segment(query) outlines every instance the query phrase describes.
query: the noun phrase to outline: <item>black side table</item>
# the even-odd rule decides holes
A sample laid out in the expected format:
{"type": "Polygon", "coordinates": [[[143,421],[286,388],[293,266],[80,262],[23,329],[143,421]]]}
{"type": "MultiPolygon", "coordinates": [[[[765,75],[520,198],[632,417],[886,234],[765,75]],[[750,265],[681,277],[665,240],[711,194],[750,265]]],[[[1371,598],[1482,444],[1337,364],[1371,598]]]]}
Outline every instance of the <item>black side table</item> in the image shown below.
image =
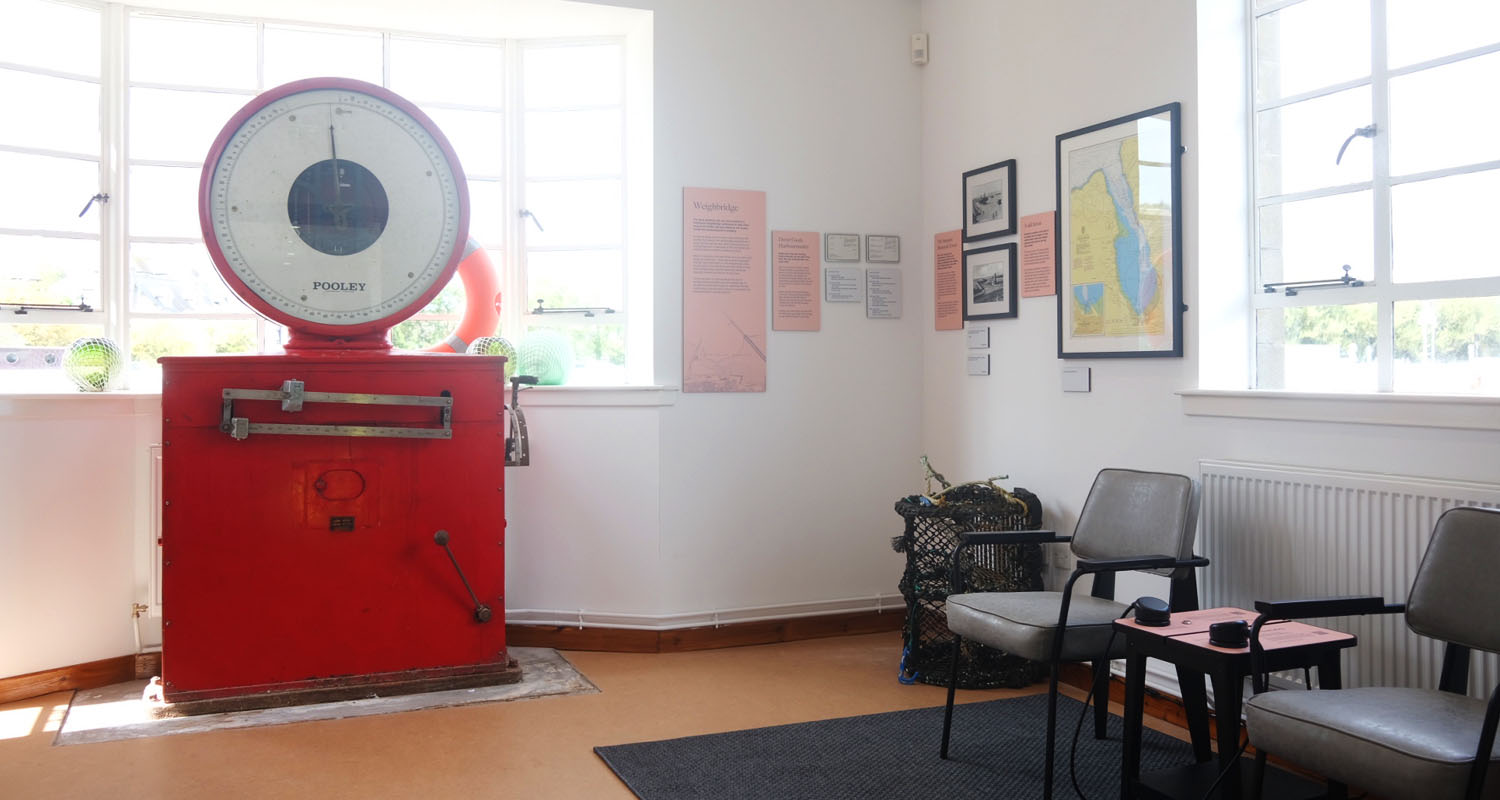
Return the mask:
{"type": "MultiPolygon", "coordinates": [[[[1122,800],[1138,797],[1174,797],[1201,798],[1222,770],[1230,769],[1218,789],[1218,797],[1239,798],[1248,771],[1239,767],[1239,725],[1245,677],[1251,673],[1250,647],[1226,648],[1209,644],[1209,625],[1214,622],[1255,619],[1258,613],[1232,607],[1173,613],[1167,627],[1145,627],[1128,618],[1115,621],[1114,627],[1126,637],[1127,655],[1121,793],[1122,800]],[[1144,699],[1146,658],[1159,658],[1193,674],[1207,676],[1212,684],[1218,721],[1218,759],[1211,758],[1205,733],[1194,732],[1194,749],[1200,763],[1141,776],[1139,767],[1144,699]]],[[[1339,650],[1356,645],[1355,635],[1290,621],[1265,624],[1260,633],[1266,668],[1269,672],[1317,666],[1320,687],[1333,689],[1341,686],[1339,650]]],[[[1267,767],[1264,797],[1287,798],[1310,792],[1309,796],[1322,796],[1323,787],[1281,771],[1267,767]]],[[[1184,697],[1203,698],[1201,684],[1195,690],[1183,686],[1184,697]]]]}

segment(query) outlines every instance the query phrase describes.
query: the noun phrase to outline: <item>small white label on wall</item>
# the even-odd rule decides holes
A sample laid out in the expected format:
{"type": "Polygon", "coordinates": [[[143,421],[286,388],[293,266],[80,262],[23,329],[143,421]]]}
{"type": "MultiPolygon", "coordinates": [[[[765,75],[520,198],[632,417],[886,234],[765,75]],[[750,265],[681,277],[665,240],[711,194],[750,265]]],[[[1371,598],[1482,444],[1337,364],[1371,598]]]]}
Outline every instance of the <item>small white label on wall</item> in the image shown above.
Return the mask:
{"type": "Polygon", "coordinates": [[[969,376],[988,376],[990,373],[990,356],[988,353],[979,355],[969,355],[967,359],[967,371],[969,376]]]}
{"type": "Polygon", "coordinates": [[[987,349],[990,345],[990,330],[988,326],[974,326],[966,329],[968,349],[987,349]]]}
{"type": "Polygon", "coordinates": [[[1062,369],[1062,388],[1064,392],[1091,392],[1091,368],[1081,367],[1067,367],[1062,369]]]}
{"type": "Polygon", "coordinates": [[[871,268],[866,271],[867,296],[866,294],[867,317],[874,319],[899,319],[902,311],[902,274],[900,268],[871,268]]]}
{"type": "Polygon", "coordinates": [[[825,302],[865,302],[865,269],[858,267],[826,267],[825,272],[825,302]]]}

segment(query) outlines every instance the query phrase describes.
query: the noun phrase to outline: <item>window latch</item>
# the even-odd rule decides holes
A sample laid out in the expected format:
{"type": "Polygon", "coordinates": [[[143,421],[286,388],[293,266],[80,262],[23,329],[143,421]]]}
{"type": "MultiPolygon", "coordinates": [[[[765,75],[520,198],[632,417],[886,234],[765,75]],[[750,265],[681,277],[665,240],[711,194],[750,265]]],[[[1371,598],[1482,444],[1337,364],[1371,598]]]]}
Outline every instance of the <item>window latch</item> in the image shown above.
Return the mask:
{"type": "Polygon", "coordinates": [[[81,211],[79,212],[78,217],[83,217],[89,210],[95,202],[107,203],[111,196],[107,193],[95,193],[88,201],[81,211]]]}
{"type": "Polygon", "coordinates": [[[545,232],[535,214],[528,209],[522,208],[518,213],[523,217],[529,218],[537,228],[539,232],[545,232]]]}
{"type": "Polygon", "coordinates": [[[1351,267],[1347,264],[1342,267],[1344,274],[1341,278],[1333,279],[1270,283],[1263,283],[1263,289],[1265,293],[1275,293],[1280,290],[1288,297],[1296,296],[1299,291],[1306,289],[1337,288],[1365,286],[1365,281],[1354,278],[1350,275],[1351,267]]]}
{"type": "Polygon", "coordinates": [[[1377,131],[1377,127],[1374,123],[1364,127],[1358,128],[1346,138],[1339,150],[1335,162],[1337,166],[1340,163],[1347,148],[1354,138],[1373,138],[1377,131]]]}
{"type": "Polygon", "coordinates": [[[607,307],[544,307],[544,299],[538,298],[536,302],[536,307],[530,312],[535,315],[561,313],[579,313],[586,317],[594,317],[596,313],[611,314],[616,313],[615,309],[607,307]]]}

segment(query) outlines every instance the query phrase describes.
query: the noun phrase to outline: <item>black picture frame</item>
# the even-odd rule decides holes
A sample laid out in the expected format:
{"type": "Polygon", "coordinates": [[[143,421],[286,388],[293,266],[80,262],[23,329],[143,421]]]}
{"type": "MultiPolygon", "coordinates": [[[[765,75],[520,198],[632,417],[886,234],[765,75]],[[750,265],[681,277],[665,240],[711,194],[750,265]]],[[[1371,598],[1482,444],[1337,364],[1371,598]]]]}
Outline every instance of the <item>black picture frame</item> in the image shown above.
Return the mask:
{"type": "Polygon", "coordinates": [[[1174,102],[1056,136],[1057,235],[1056,240],[1057,352],[1059,358],[1181,357],[1183,353],[1181,147],[1181,104],[1174,102]]]}
{"type": "Polygon", "coordinates": [[[1016,188],[1016,159],[1011,159],[964,172],[962,182],[963,239],[965,243],[1014,234],[1017,230],[1017,218],[1015,202],[1016,188]]]}
{"type": "Polygon", "coordinates": [[[963,315],[965,320],[1016,318],[1018,314],[1018,283],[1017,246],[1014,242],[967,250],[962,254],[963,315]]]}

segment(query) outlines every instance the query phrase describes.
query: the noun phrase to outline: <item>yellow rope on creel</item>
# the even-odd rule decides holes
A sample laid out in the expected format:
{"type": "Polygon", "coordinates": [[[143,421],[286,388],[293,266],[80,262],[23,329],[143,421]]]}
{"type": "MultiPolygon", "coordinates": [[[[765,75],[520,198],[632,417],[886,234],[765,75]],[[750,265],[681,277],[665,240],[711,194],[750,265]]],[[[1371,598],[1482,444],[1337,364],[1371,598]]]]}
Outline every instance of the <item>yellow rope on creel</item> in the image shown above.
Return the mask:
{"type": "Polygon", "coordinates": [[[1024,515],[1030,512],[1026,502],[1002,487],[995,484],[995,481],[1008,479],[1009,475],[997,475],[986,479],[956,484],[951,484],[942,474],[935,471],[930,464],[927,455],[922,455],[920,461],[926,473],[926,485],[927,493],[925,497],[935,505],[941,505],[945,503],[944,495],[957,489],[973,486],[986,486],[998,492],[1003,498],[1020,506],[1024,515]],[[932,492],[932,480],[938,481],[943,488],[937,492],[932,492]]]}

